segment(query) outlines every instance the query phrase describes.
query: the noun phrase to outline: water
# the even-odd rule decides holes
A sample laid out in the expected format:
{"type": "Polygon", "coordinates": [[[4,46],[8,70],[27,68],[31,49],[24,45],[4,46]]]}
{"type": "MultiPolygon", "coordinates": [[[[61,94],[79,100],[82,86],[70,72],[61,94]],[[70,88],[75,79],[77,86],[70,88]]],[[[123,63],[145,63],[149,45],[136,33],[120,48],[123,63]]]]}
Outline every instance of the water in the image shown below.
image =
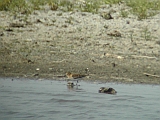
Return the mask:
{"type": "Polygon", "coordinates": [[[0,78],[0,120],[27,120],[25,119],[33,120],[84,120],[88,119],[95,120],[134,120],[138,119],[143,120],[160,120],[160,86],[156,85],[157,86],[149,85],[132,85],[109,83],[105,84],[101,84],[81,81],[79,87],[74,89],[68,89],[65,81],[59,81],[45,80],[41,81],[37,80],[21,79],[14,79],[13,81],[9,78],[0,78]],[[106,87],[110,86],[117,90],[117,95],[113,95],[98,93],[98,89],[103,86],[106,87]]]}

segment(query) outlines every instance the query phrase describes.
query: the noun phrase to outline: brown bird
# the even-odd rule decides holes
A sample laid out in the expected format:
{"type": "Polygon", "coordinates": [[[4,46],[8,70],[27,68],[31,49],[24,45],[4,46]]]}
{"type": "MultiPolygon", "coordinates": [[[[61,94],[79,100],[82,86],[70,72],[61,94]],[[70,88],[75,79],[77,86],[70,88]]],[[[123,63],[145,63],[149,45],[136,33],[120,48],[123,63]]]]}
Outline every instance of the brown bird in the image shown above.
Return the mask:
{"type": "Polygon", "coordinates": [[[102,87],[99,89],[99,93],[114,94],[118,93],[117,92],[115,89],[111,88],[102,87]]]}
{"type": "Polygon", "coordinates": [[[89,75],[76,74],[72,74],[71,72],[67,72],[66,75],[69,79],[75,79],[82,78],[87,76],[89,75]]]}

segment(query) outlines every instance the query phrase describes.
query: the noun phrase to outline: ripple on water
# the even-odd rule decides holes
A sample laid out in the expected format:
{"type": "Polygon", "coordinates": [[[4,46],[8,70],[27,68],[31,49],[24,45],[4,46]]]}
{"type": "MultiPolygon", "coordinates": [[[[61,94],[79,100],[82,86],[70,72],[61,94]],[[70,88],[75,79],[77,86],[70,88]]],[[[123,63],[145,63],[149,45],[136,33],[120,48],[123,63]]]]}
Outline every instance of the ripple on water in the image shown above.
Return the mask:
{"type": "Polygon", "coordinates": [[[82,104],[93,102],[91,101],[82,100],[70,99],[61,99],[53,98],[50,100],[58,103],[84,103],[82,104]]]}

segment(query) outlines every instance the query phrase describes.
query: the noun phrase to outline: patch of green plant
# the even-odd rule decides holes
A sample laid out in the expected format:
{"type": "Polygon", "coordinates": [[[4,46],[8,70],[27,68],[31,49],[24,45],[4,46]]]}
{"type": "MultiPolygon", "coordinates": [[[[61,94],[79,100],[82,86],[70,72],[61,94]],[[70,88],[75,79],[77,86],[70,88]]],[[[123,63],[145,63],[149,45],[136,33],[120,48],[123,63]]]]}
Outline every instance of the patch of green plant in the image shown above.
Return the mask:
{"type": "Polygon", "coordinates": [[[54,0],[50,0],[48,1],[48,5],[49,5],[51,10],[57,10],[58,8],[58,1],[54,0]]]}
{"type": "Polygon", "coordinates": [[[9,7],[10,3],[11,5],[12,0],[0,0],[0,10],[3,11],[1,10],[6,10],[7,11],[9,7]]]}
{"type": "Polygon", "coordinates": [[[63,15],[61,11],[60,13],[57,13],[57,16],[62,16],[63,15]]]}
{"type": "Polygon", "coordinates": [[[66,11],[73,11],[74,9],[78,9],[84,12],[88,12],[97,13],[98,10],[100,6],[100,3],[102,3],[102,0],[98,1],[99,0],[85,0],[85,2],[80,2],[79,4],[75,4],[77,3],[72,1],[66,0],[58,0],[60,1],[56,0],[50,0],[49,3],[48,3],[52,10],[57,10],[57,8],[61,8],[61,10],[66,11]]]}
{"type": "Polygon", "coordinates": [[[105,4],[117,4],[121,2],[123,0],[103,0],[105,4]]]}
{"type": "Polygon", "coordinates": [[[151,33],[148,28],[149,27],[145,27],[142,31],[141,36],[143,38],[147,41],[152,39],[152,37],[151,33]]]}
{"type": "Polygon", "coordinates": [[[74,6],[73,2],[72,2],[68,0],[48,0],[47,2],[51,9],[52,10],[56,10],[61,7],[61,10],[66,11],[73,11],[74,7],[74,6]]]}
{"type": "Polygon", "coordinates": [[[26,13],[27,14],[31,13],[31,10],[29,4],[27,4],[26,0],[14,0],[16,1],[12,2],[11,3],[9,6],[9,10],[14,13],[26,13]]]}
{"type": "Polygon", "coordinates": [[[0,10],[11,11],[13,13],[17,13],[15,12],[20,13],[30,14],[33,10],[38,9],[39,9],[40,4],[41,5],[45,5],[43,4],[47,3],[46,0],[27,0],[29,1],[23,0],[0,0],[0,10]]]}
{"type": "MultiPolygon", "coordinates": [[[[122,0],[85,0],[84,2],[80,2],[80,4],[76,4],[76,2],[68,0],[0,0],[0,10],[10,11],[15,14],[22,13],[28,15],[34,10],[37,10],[41,9],[41,6],[48,4],[51,9],[52,10],[56,10],[59,8],[64,11],[73,11],[74,9],[78,9],[82,11],[82,12],[86,12],[97,13],[98,11],[98,10],[102,4],[110,4],[110,5],[114,4],[118,4],[122,3],[122,0]]],[[[123,0],[123,4],[125,2],[127,6],[128,6],[132,8],[131,12],[137,16],[139,20],[145,19],[149,17],[154,16],[160,9],[160,0],[123,0]]],[[[122,10],[121,12],[121,16],[123,17],[127,17],[129,13],[125,11],[122,10]]]]}
{"type": "Polygon", "coordinates": [[[46,1],[42,0],[30,0],[29,2],[31,3],[34,10],[40,10],[40,5],[45,5],[46,3],[46,1]]]}
{"type": "Polygon", "coordinates": [[[127,11],[121,10],[121,12],[120,13],[122,17],[127,18],[129,14],[127,11]]]}
{"type": "Polygon", "coordinates": [[[133,12],[136,16],[137,15],[139,20],[145,19],[152,16],[156,14],[158,12],[155,10],[160,10],[160,1],[156,0],[158,1],[153,0],[155,1],[143,0],[126,0],[126,4],[131,7],[132,7],[132,14],[133,12]]]}
{"type": "Polygon", "coordinates": [[[4,26],[0,26],[0,29],[4,30],[2,29],[6,28],[4,26]]]}
{"type": "Polygon", "coordinates": [[[28,15],[32,12],[32,9],[26,1],[27,0],[0,0],[0,10],[9,11],[10,11],[11,14],[15,17],[16,17],[21,14],[24,14],[23,19],[24,17],[24,21],[26,19],[28,15]]]}
{"type": "Polygon", "coordinates": [[[86,0],[84,4],[82,5],[80,5],[79,9],[80,8],[82,12],[86,12],[97,13],[99,8],[100,8],[101,2],[102,1],[92,0],[86,0]]]}
{"type": "Polygon", "coordinates": [[[64,11],[73,11],[74,7],[74,3],[68,0],[60,0],[58,4],[58,6],[62,6],[64,11]]]}

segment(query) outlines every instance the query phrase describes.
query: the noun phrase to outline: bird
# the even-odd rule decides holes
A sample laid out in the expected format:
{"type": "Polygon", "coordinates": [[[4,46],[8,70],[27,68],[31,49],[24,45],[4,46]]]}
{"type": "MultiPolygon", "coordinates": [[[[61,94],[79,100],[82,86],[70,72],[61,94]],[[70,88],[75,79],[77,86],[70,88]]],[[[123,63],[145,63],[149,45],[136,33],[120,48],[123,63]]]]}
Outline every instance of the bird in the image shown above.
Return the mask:
{"type": "Polygon", "coordinates": [[[117,92],[115,89],[111,88],[101,87],[98,92],[101,93],[112,94],[116,94],[117,92]]]}
{"type": "MultiPolygon", "coordinates": [[[[67,78],[70,79],[75,79],[82,78],[87,76],[89,75],[76,74],[72,74],[71,72],[67,72],[66,75],[67,78]]],[[[77,86],[78,81],[78,79],[76,84],[77,86]]]]}
{"type": "Polygon", "coordinates": [[[71,72],[67,72],[66,75],[69,79],[75,79],[82,78],[87,76],[89,75],[76,74],[72,74],[71,72]]]}

